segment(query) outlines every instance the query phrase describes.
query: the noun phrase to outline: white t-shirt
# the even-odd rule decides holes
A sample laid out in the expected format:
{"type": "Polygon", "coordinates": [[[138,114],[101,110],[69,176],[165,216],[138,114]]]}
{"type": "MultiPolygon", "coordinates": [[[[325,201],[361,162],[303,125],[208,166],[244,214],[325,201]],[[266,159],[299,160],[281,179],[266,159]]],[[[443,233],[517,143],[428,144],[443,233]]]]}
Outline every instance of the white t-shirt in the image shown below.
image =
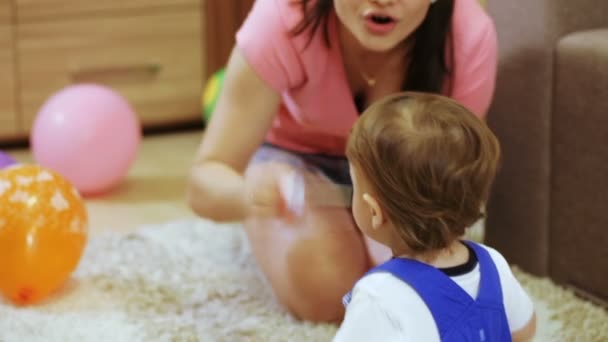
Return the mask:
{"type": "MultiPolygon", "coordinates": [[[[345,317],[335,337],[333,342],[348,341],[380,341],[384,342],[401,341],[440,341],[439,332],[430,311],[422,299],[411,286],[387,272],[377,272],[366,276],[359,280],[352,291],[352,298],[347,307],[345,317]]],[[[525,326],[532,317],[534,310],[533,304],[530,298],[513,275],[508,264],[502,255],[494,249],[482,245],[489,253],[496,266],[500,278],[506,315],[511,332],[519,330],[525,326]]],[[[466,274],[450,277],[473,298],[476,298],[479,290],[480,273],[479,262],[473,270],[466,274]]]]}

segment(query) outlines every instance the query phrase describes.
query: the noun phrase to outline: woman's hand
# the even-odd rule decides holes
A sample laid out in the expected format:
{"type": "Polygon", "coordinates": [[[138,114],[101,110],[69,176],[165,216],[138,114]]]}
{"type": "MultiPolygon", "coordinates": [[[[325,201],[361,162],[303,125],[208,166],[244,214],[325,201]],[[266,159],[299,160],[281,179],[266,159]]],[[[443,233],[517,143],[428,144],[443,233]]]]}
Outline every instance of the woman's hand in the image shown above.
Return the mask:
{"type": "Polygon", "coordinates": [[[349,209],[351,200],[352,190],[351,186],[344,186],[335,184],[323,176],[279,162],[267,162],[252,165],[246,173],[245,180],[245,197],[249,215],[268,218],[272,217],[293,220],[303,216],[306,209],[336,207],[349,209]]]}
{"type": "Polygon", "coordinates": [[[278,218],[286,215],[286,204],[280,189],[280,183],[281,175],[285,174],[291,171],[287,165],[274,162],[262,163],[252,165],[247,171],[245,175],[245,203],[249,216],[264,218],[278,218]]]}

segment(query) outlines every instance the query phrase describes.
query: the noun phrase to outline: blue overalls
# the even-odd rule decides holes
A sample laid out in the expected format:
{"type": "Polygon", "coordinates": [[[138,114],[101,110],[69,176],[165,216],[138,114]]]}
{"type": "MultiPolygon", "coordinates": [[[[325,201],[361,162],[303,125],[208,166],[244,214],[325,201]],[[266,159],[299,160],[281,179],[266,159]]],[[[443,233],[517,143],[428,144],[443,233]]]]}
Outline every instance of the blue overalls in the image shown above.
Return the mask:
{"type": "MultiPolygon", "coordinates": [[[[478,296],[474,299],[444,273],[434,267],[412,259],[394,258],[370,270],[367,274],[374,272],[388,272],[410,285],[421,297],[429,309],[438,328],[441,341],[511,341],[511,336],[503,303],[502,289],[498,272],[487,250],[473,242],[463,241],[472,248],[476,255],[480,266],[480,284],[478,296]]],[[[348,306],[351,296],[350,291],[344,298],[344,304],[348,306]]]]}

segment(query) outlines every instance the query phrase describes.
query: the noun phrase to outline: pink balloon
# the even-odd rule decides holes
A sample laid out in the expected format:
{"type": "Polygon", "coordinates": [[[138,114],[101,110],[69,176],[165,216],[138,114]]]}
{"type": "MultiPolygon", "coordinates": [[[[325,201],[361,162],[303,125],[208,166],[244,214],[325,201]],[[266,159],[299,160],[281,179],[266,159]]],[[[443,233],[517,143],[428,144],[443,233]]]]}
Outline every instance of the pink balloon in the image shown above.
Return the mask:
{"type": "Polygon", "coordinates": [[[40,109],[35,120],[30,138],[33,155],[37,163],[56,171],[65,177],[84,195],[98,194],[108,190],[116,185],[126,176],[137,154],[141,137],[141,127],[138,118],[126,99],[107,87],[93,84],[80,84],[66,87],[49,98],[40,109]]]}

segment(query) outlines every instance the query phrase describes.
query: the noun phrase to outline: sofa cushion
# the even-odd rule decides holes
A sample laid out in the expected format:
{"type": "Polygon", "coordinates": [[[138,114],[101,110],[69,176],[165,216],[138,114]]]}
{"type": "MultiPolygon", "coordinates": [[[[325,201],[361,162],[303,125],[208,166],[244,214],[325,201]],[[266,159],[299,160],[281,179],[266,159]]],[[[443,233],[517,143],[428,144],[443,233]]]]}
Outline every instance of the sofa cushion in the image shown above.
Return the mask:
{"type": "Polygon", "coordinates": [[[557,280],[564,282],[593,295],[608,300],[608,195],[608,29],[579,32],[568,35],[559,41],[556,53],[556,71],[554,107],[552,122],[552,182],[550,228],[550,274],[557,280]]]}

